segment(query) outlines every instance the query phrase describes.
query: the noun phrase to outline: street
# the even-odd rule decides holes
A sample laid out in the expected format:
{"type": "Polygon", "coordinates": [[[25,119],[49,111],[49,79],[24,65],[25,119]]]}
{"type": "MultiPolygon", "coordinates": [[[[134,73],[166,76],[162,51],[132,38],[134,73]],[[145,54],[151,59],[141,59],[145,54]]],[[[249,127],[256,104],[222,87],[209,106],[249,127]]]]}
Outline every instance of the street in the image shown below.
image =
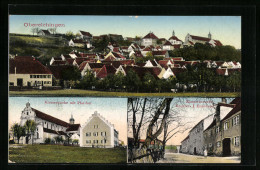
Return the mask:
{"type": "Polygon", "coordinates": [[[165,153],[165,158],[160,160],[157,162],[155,163],[240,163],[241,161],[241,160],[240,156],[222,157],[214,157],[210,156],[206,157],[203,156],[193,155],[178,153],[165,153]]]}

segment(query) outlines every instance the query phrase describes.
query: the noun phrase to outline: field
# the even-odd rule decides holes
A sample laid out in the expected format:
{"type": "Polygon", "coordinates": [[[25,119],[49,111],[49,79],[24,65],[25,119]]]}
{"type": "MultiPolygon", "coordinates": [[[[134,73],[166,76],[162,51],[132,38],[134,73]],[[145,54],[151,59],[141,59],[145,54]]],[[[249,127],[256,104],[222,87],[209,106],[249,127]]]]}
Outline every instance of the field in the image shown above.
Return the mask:
{"type": "Polygon", "coordinates": [[[126,149],[122,148],[89,148],[77,147],[57,145],[38,145],[22,145],[22,147],[18,147],[12,146],[9,149],[9,161],[17,163],[126,163],[126,149]]]}
{"type": "Polygon", "coordinates": [[[166,93],[140,93],[120,92],[116,92],[96,91],[89,90],[69,89],[65,89],[63,90],[44,90],[20,91],[10,91],[10,96],[21,96],[19,95],[28,96],[76,96],[83,97],[87,96],[96,97],[142,97],[239,97],[241,93],[222,93],[214,92],[216,93],[208,92],[204,92],[206,93],[200,92],[196,92],[190,93],[192,92],[182,93],[170,93],[172,92],[166,93]]]}

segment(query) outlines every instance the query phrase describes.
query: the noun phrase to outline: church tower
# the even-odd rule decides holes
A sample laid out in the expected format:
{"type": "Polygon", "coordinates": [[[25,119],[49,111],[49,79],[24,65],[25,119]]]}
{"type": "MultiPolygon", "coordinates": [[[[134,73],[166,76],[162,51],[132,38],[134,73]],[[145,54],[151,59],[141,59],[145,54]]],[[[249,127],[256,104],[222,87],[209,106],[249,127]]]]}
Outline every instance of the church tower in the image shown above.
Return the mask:
{"type": "Polygon", "coordinates": [[[172,36],[175,36],[175,33],[173,29],[172,36]]]}
{"type": "Polygon", "coordinates": [[[211,39],[212,39],[212,36],[210,32],[209,31],[208,38],[211,39]]]}
{"type": "Polygon", "coordinates": [[[74,124],[75,121],[72,114],[71,113],[71,118],[69,120],[70,124],[74,124]]]}

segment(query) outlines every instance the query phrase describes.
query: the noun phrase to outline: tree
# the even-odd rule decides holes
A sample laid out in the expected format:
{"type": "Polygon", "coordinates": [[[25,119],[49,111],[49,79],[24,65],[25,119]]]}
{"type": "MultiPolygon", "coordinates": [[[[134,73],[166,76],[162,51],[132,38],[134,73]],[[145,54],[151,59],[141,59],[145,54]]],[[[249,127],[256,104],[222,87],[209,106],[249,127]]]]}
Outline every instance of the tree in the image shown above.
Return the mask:
{"type": "Polygon", "coordinates": [[[67,31],[65,35],[66,39],[70,40],[71,39],[75,38],[75,36],[73,32],[71,31],[67,31]]]}
{"type": "Polygon", "coordinates": [[[233,89],[234,92],[239,89],[240,89],[241,85],[241,73],[237,71],[238,72],[235,72],[227,77],[227,86],[230,88],[228,89],[233,89]]]}
{"type": "Polygon", "coordinates": [[[60,82],[67,81],[70,86],[71,87],[75,87],[72,85],[75,85],[75,81],[77,81],[81,79],[81,74],[79,70],[76,66],[71,66],[67,67],[68,68],[62,70],[61,73],[61,80],[64,80],[60,82]]]}
{"type": "Polygon", "coordinates": [[[120,72],[114,75],[114,86],[117,88],[122,89],[124,87],[125,83],[125,77],[123,73],[120,72]]]}
{"type": "Polygon", "coordinates": [[[152,74],[148,72],[147,72],[143,78],[144,89],[146,89],[150,91],[150,92],[154,89],[156,84],[156,80],[152,74]]]}
{"type": "Polygon", "coordinates": [[[125,78],[126,84],[126,86],[127,90],[132,91],[136,91],[138,92],[140,87],[142,83],[141,80],[135,71],[131,69],[130,72],[129,70],[125,78]]]}
{"type": "Polygon", "coordinates": [[[97,80],[93,73],[92,72],[88,70],[88,71],[85,72],[85,75],[80,82],[80,87],[86,89],[92,88],[92,86],[95,86],[97,82],[97,80]]]}
{"type": "Polygon", "coordinates": [[[27,120],[25,123],[24,127],[25,127],[26,136],[30,139],[32,139],[32,143],[33,145],[33,140],[34,134],[36,130],[37,125],[35,121],[33,120],[27,120]]]}
{"type": "Polygon", "coordinates": [[[37,27],[33,28],[32,27],[31,31],[33,34],[33,36],[36,32],[36,35],[39,31],[39,28],[37,27]]]}
{"type": "Polygon", "coordinates": [[[18,123],[16,123],[11,127],[11,131],[13,134],[13,136],[17,138],[18,142],[19,145],[19,141],[22,136],[25,136],[25,129],[22,125],[21,127],[18,123]]]}
{"type": "Polygon", "coordinates": [[[57,30],[57,28],[50,28],[48,29],[50,33],[51,31],[52,34],[56,34],[57,30]]]}

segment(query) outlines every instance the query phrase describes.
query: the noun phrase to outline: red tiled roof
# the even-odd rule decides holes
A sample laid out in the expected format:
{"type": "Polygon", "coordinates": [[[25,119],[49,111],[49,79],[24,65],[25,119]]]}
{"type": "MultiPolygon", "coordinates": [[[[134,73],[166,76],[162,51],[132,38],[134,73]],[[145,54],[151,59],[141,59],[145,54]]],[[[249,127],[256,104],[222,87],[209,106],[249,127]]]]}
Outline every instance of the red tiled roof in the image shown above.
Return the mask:
{"type": "Polygon", "coordinates": [[[215,45],[218,46],[222,46],[222,43],[218,40],[213,40],[215,41],[215,45]]]}
{"type": "Polygon", "coordinates": [[[174,49],[178,49],[182,46],[179,44],[175,44],[174,46],[173,44],[174,49]]]}
{"type": "Polygon", "coordinates": [[[190,41],[187,41],[192,45],[194,45],[194,43],[190,41]]]}
{"type": "Polygon", "coordinates": [[[145,37],[142,38],[145,39],[150,38],[153,39],[157,39],[159,38],[152,33],[148,33],[145,37]]]}
{"type": "Polygon", "coordinates": [[[165,45],[163,46],[168,45],[172,46],[171,42],[167,41],[163,44],[165,45]]]}
{"type": "Polygon", "coordinates": [[[163,55],[161,56],[166,55],[167,51],[152,51],[153,56],[158,55],[163,55]]]}
{"type": "Polygon", "coordinates": [[[90,61],[90,59],[86,58],[82,58],[84,57],[80,58],[75,58],[75,62],[79,65],[84,61],[90,61]]]}
{"type": "Polygon", "coordinates": [[[109,56],[105,59],[103,60],[106,61],[115,61],[116,59],[111,55],[109,56]]]}
{"type": "Polygon", "coordinates": [[[71,58],[67,58],[69,59],[66,59],[67,63],[70,65],[72,65],[75,59],[71,58]]]}
{"type": "Polygon", "coordinates": [[[216,73],[219,75],[225,75],[226,69],[216,69],[216,73]]]}
{"type": "Polygon", "coordinates": [[[52,66],[48,66],[48,67],[52,73],[55,78],[57,79],[61,79],[61,75],[62,71],[68,69],[70,67],[74,67],[70,65],[50,65],[52,66]]]}
{"type": "Polygon", "coordinates": [[[104,65],[101,70],[97,73],[97,77],[100,78],[104,78],[108,76],[108,75],[112,75],[115,74],[116,70],[113,66],[108,65],[104,65]]]}
{"type": "Polygon", "coordinates": [[[174,61],[183,61],[183,58],[181,57],[172,57],[171,59],[174,61]]]}
{"type": "Polygon", "coordinates": [[[82,35],[92,37],[92,34],[88,33],[90,32],[80,31],[82,35]]]}
{"type": "Polygon", "coordinates": [[[178,74],[186,71],[186,69],[180,68],[171,68],[171,69],[175,76],[178,75],[178,74]]]}
{"type": "Polygon", "coordinates": [[[46,34],[50,35],[51,33],[50,34],[49,30],[40,30],[39,33],[41,31],[45,33],[46,34]]]}
{"type": "Polygon", "coordinates": [[[16,69],[16,74],[52,74],[50,70],[41,63],[34,58],[29,56],[16,56],[14,59],[10,59],[9,62],[9,74],[15,74],[15,67],[16,69]]]}
{"type": "Polygon", "coordinates": [[[142,50],[143,51],[153,51],[148,47],[147,47],[142,50]]]}
{"type": "Polygon", "coordinates": [[[172,40],[182,41],[175,36],[173,36],[169,38],[169,40],[174,39],[172,40]]]}
{"type": "Polygon", "coordinates": [[[78,130],[80,126],[80,124],[69,124],[68,128],[66,129],[67,133],[69,131],[78,131],[78,130]]]}
{"type": "Polygon", "coordinates": [[[113,50],[113,52],[120,52],[120,48],[118,47],[114,47],[113,50]]]}
{"type": "Polygon", "coordinates": [[[101,68],[105,65],[102,63],[88,63],[91,69],[96,68],[101,68]]]}
{"type": "Polygon", "coordinates": [[[139,77],[140,78],[142,79],[145,75],[147,73],[152,73],[150,74],[154,76],[154,78],[158,79],[157,75],[158,76],[160,74],[161,70],[159,67],[149,67],[151,68],[145,67],[141,67],[129,66],[125,66],[127,67],[123,67],[126,73],[127,74],[130,70],[134,70],[132,71],[136,72],[139,77]]]}
{"type": "Polygon", "coordinates": [[[124,59],[126,58],[122,55],[117,53],[112,52],[112,53],[116,58],[120,58],[124,59]]]}
{"type": "Polygon", "coordinates": [[[189,35],[193,38],[192,39],[203,41],[208,41],[206,42],[210,41],[210,39],[205,37],[196,36],[192,35],[189,35]]]}
{"type": "Polygon", "coordinates": [[[54,60],[62,60],[62,58],[60,57],[53,57],[54,60]]]}
{"type": "Polygon", "coordinates": [[[35,113],[37,117],[50,122],[66,127],[70,126],[69,125],[68,123],[59,119],[44,113],[36,109],[32,108],[32,109],[35,113]]]}
{"type": "Polygon", "coordinates": [[[66,63],[66,61],[60,60],[56,60],[50,65],[65,65],[66,63]]]}

